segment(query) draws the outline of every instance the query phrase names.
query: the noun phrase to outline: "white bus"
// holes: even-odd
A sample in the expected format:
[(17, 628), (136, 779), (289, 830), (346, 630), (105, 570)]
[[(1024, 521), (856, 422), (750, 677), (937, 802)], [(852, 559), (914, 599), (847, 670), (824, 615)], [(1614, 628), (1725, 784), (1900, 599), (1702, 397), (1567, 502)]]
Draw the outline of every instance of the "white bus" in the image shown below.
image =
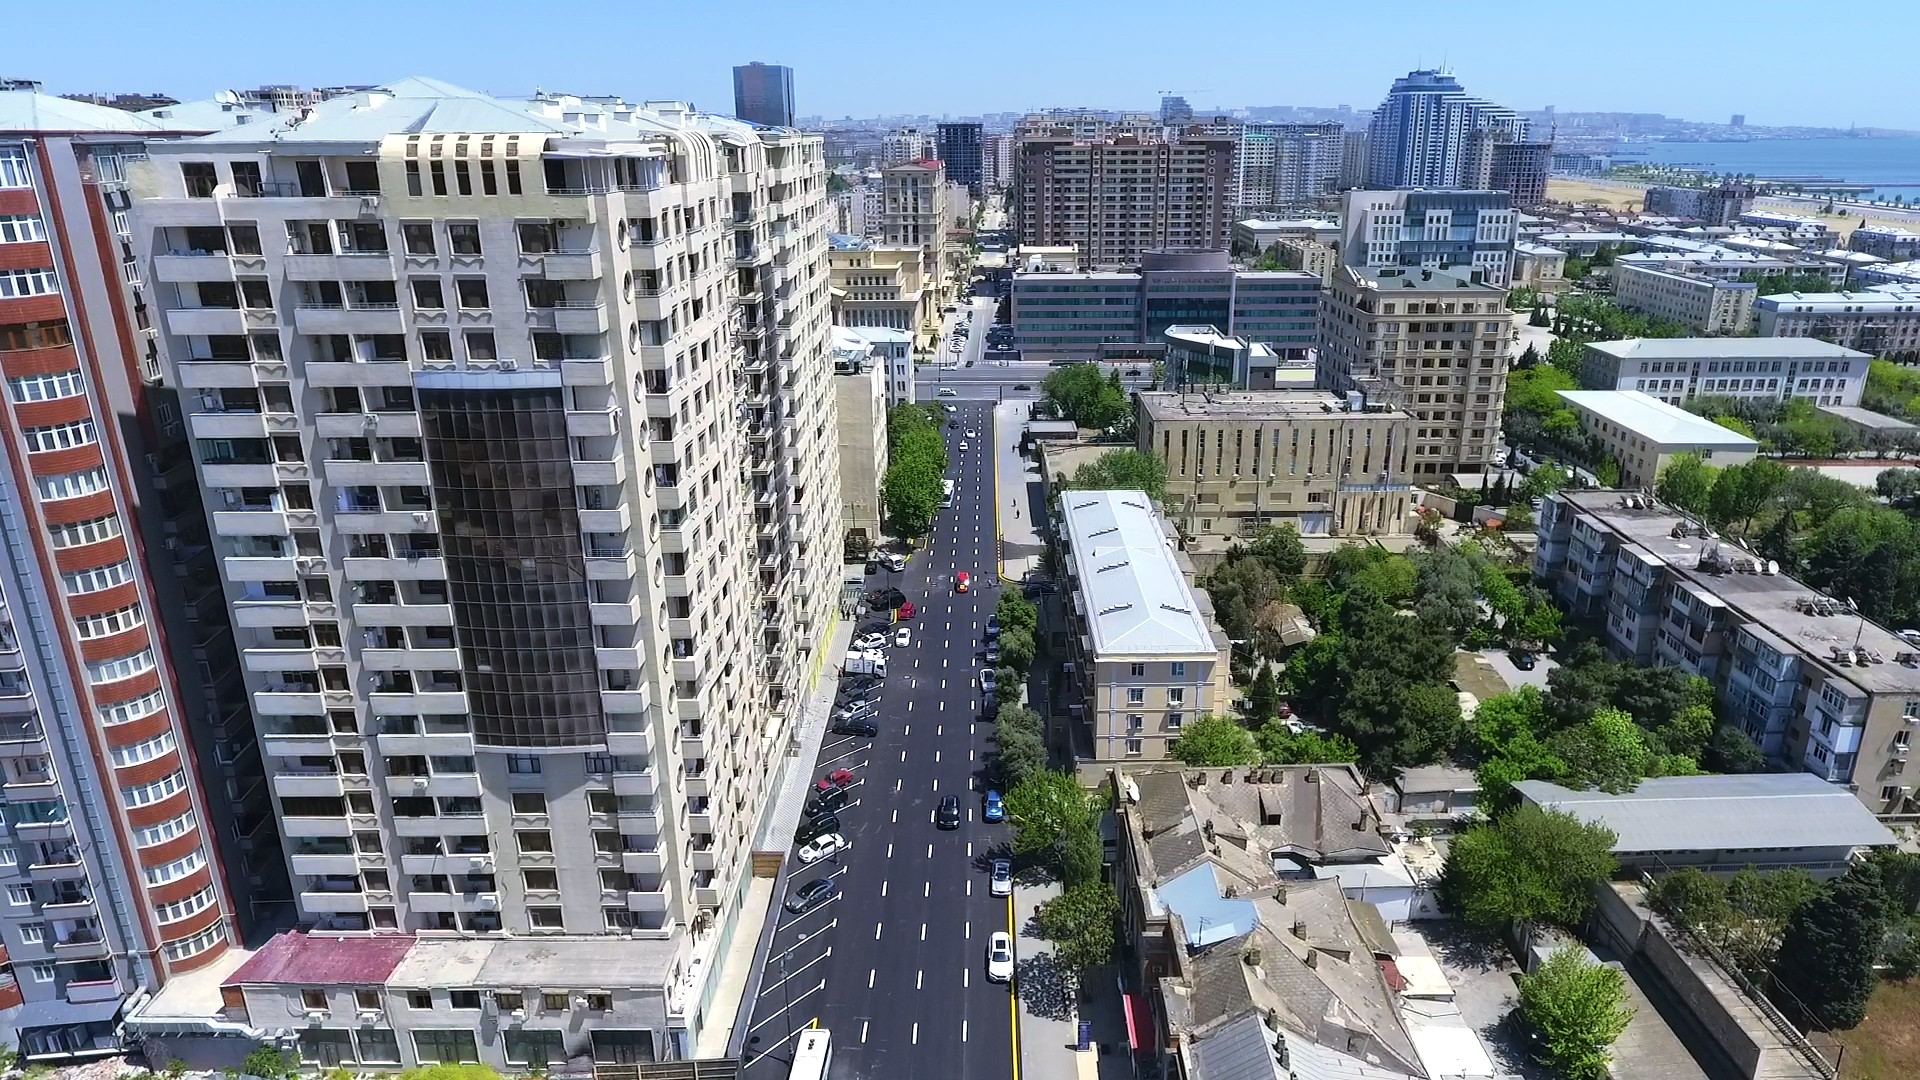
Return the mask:
[(950, 508), (954, 505), (956, 486), (956, 480), (946, 479), (943, 483), (943, 496), (941, 504), (941, 508)]
[(830, 1032), (822, 1027), (801, 1031), (796, 1042), (789, 1080), (825, 1080), (831, 1061), (832, 1054)]

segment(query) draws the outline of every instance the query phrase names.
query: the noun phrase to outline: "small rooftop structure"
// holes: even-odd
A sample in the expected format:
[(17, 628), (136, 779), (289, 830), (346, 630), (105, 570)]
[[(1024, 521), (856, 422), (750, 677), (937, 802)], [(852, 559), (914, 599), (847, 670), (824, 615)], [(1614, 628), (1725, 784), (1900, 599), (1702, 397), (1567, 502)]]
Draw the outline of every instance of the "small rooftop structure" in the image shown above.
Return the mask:
[(1860, 406), (1818, 406), (1818, 411), (1834, 416), (1861, 430), (1890, 434), (1901, 434), (1917, 430), (1914, 424)]

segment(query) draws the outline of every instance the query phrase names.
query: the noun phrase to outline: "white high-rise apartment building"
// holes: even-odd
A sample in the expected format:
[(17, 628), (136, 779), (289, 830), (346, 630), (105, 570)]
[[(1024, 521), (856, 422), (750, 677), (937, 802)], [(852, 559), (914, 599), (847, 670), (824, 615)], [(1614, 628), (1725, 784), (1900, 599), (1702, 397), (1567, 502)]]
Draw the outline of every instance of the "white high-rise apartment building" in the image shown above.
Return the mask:
[(412, 78), (315, 105), (307, 116), (156, 145), (134, 178), (136, 237), (155, 282), (154, 334), (168, 377), (179, 385), (303, 922), (316, 928), (606, 936), (607, 950), (635, 947), (630, 986), (659, 986), (672, 1038), (692, 1039), (746, 890), (753, 837), (790, 744), (813, 650), (833, 618), (838, 476), (829, 340), (825, 178), (820, 138), (696, 113), (683, 104), (550, 95), (511, 101)]
[(1498, 140), (1525, 141), (1529, 122), (1511, 110), (1468, 94), (1451, 74), (1435, 70), (1416, 70), (1396, 80), (1372, 117), (1367, 140), (1368, 160), (1366, 186), (1377, 189), (1470, 187), (1480, 184), (1478, 161), (1470, 150), (1470, 134), (1483, 131)]
[(908, 128), (882, 135), (880, 165), (884, 167), (934, 158), (938, 155), (935, 135)]

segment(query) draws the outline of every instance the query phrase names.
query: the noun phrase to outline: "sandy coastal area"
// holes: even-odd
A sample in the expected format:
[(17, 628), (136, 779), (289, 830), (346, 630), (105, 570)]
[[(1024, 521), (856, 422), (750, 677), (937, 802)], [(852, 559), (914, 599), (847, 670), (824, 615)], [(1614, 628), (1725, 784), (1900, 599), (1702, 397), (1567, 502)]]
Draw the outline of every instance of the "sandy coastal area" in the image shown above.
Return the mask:
[[(1756, 200), (1756, 207), (1812, 216), (1826, 222), (1843, 237), (1864, 222), (1920, 230), (1920, 212), (1905, 211), (1848, 204), (1849, 213), (1845, 216), (1816, 213), (1823, 202), (1811, 199), (1769, 197)], [(1553, 177), (1548, 180), (1547, 193), (1549, 199), (1559, 201), (1597, 203), (1617, 211), (1640, 211), (1647, 184), (1642, 183), (1581, 177)]]

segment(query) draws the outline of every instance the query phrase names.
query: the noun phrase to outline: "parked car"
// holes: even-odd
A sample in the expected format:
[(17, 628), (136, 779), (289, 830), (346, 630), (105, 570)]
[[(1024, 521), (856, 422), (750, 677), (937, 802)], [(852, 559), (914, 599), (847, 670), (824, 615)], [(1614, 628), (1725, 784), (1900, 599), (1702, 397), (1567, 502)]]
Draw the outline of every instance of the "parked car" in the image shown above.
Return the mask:
[(1012, 892), (1011, 864), (1009, 859), (994, 859), (991, 864), (990, 895), (996, 897), (1010, 896)]
[(897, 610), (897, 615), (900, 620), (910, 620), (916, 617), (918, 609), (912, 602), (904, 602)]
[(790, 897), (785, 906), (787, 911), (796, 915), (803, 914), (824, 904), (839, 892), (839, 885), (837, 879), (828, 877), (814, 879), (800, 886)]
[(904, 648), (910, 645), (911, 639), (911, 628), (907, 627), (900, 627), (896, 632), (894, 636), (894, 645), (900, 648)]
[(835, 789), (843, 789), (852, 785), (857, 777), (848, 769), (840, 768), (833, 770), (816, 782), (815, 790), (823, 792)]
[(852, 642), (852, 649), (864, 652), (885, 647), (887, 640), (885, 633), (872, 633), (863, 635)]
[(868, 607), (878, 611), (883, 611), (896, 609), (906, 602), (906, 596), (900, 589), (891, 587), (870, 591), (866, 594), (865, 599)]
[(898, 573), (905, 570), (908, 558), (903, 553), (891, 552), (884, 556), (888, 569)]
[(839, 687), (839, 693), (847, 697), (864, 696), (871, 691), (876, 692), (885, 685), (882, 679), (869, 675), (858, 675), (843, 678)]
[(991, 934), (986, 948), (987, 968), (987, 976), (990, 981), (1006, 983), (1012, 980), (1014, 972), (1014, 962), (1010, 935), (1004, 931), (996, 931)]
[(960, 812), (958, 798), (954, 794), (943, 797), (936, 810), (935, 819), (936, 827), (942, 830), (951, 830), (958, 829), (960, 824)]
[(816, 793), (808, 799), (803, 809), (805, 816), (812, 818), (831, 813), (837, 814), (848, 802), (848, 794), (844, 789), (835, 788)]
[(826, 814), (818, 817), (812, 818), (800, 825), (795, 836), (796, 843), (804, 844), (826, 834), (841, 831), (841, 822), (835, 814)]
[(998, 791), (989, 789), (985, 794), (983, 801), (983, 820), (990, 823), (997, 823), (1003, 821), (1005, 816), (1002, 796)]
[(832, 856), (850, 847), (850, 843), (841, 833), (831, 833), (816, 838), (799, 849), (798, 854), (799, 861), (803, 864), (810, 864)]
[(997, 686), (997, 677), (993, 669), (983, 669), (979, 675), (979, 684), (982, 692), (988, 694), (996, 693)]
[(997, 666), (999, 664), (1001, 655), (998, 644), (989, 644), (984, 651), (984, 658), (986, 663)]
[(833, 734), (871, 738), (877, 736), (877, 725), (871, 717), (856, 717), (833, 721), (830, 730)]
[(1510, 652), (1509, 656), (1511, 661), (1517, 669), (1525, 671), (1534, 670), (1537, 664), (1537, 657), (1532, 651), (1516, 649)]
[(997, 639), (1001, 631), (1001, 626), (999, 621), (997, 615), (990, 615), (985, 628), (985, 638), (990, 641)]

